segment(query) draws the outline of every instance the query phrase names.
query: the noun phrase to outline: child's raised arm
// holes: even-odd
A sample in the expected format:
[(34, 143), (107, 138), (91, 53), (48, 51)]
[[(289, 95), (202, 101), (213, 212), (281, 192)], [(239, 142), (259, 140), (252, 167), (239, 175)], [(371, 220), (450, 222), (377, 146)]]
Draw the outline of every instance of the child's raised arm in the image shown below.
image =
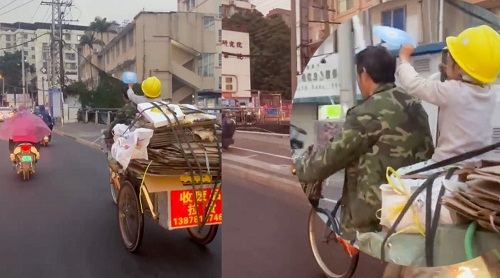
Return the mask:
[(406, 44), (402, 46), (399, 54), (400, 64), (396, 72), (396, 77), (401, 86), (409, 93), (417, 97), (422, 100), (437, 106), (444, 106), (449, 103), (453, 89), (454, 83), (455, 82), (442, 82), (438, 80), (426, 79), (420, 76), (413, 66), (409, 63), (410, 57), (414, 51), (414, 46), (410, 44)]

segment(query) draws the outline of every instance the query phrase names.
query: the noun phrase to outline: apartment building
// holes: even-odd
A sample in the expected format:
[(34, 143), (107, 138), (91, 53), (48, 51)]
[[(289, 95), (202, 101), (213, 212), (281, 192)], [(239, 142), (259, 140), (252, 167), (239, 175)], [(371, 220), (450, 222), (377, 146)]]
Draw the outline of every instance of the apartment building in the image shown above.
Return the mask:
[(222, 67), (222, 55), (221, 53), (223, 37), (222, 30), (222, 19), (224, 16), (226, 11), (223, 4), (220, 0), (178, 0), (178, 11), (201, 14), (204, 22), (203, 26), (204, 30), (215, 31), (215, 53), (208, 53), (198, 56), (199, 61), (197, 62), (205, 67), (213, 68), (213, 73), (216, 84), (211, 90), (204, 90), (198, 93), (199, 98), (197, 103), (199, 106), (210, 107), (218, 106), (222, 100), (221, 91), (223, 86)]
[[(250, 3), (250, 0), (222, 0), (221, 3), (222, 1), (220, 8), (220, 12), (222, 15), (222, 17), (228, 17), (228, 18), (237, 13), (251, 12), (252, 11), (256, 9), (255, 5)], [(194, 1), (196, 0), (191, 0)]]
[[(309, 58), (313, 56), (325, 39), (341, 24), (347, 21), (360, 12), (374, 7), (373, 10), (380, 10), (392, 1), (391, 8), (383, 13), (372, 18), (373, 24), (378, 23), (382, 23), (389, 26), (400, 27), (404, 25), (410, 29), (421, 28), (420, 25), (427, 25), (424, 29), (431, 31), (424, 34), (422, 41), (432, 41), (430, 37), (431, 35), (436, 41), (438, 34), (436, 22), (438, 21), (439, 14), (438, 13), (440, 5), (444, 6), (443, 20), (453, 20), (454, 16), (458, 11), (450, 6), (454, 6), (458, 5), (463, 6), (463, 2), (474, 4), (485, 9), (494, 14), (500, 17), (500, 2), (496, 0), (424, 0), (420, 1), (386, 0), (297, 0), (297, 20), (296, 24), (297, 32), (297, 45), (303, 46), (297, 52), (299, 74), (306, 65)], [(408, 18), (412, 18), (413, 14), (421, 14), (422, 12), (427, 13), (428, 18), (423, 23), (415, 25), (411, 23), (411, 19), (407, 21)], [(450, 25), (443, 30), (443, 34), (453, 34), (463, 24), (457, 24), (456, 26)], [(478, 20), (477, 17), (473, 17), (465, 18), (461, 16), (465, 20)], [(475, 14), (483, 14), (484, 11), (475, 9)], [(483, 17), (491, 17), (491, 13), (485, 13)], [(429, 20), (435, 23), (428, 23)], [(448, 9), (452, 13), (447, 13)]]
[(291, 12), (292, 11), (283, 9), (277, 8), (270, 10), (266, 16), (266, 18), (270, 19), (278, 17), (282, 19), (291, 29), (293, 25), (292, 23)]
[[(38, 22), (32, 23), (17, 22), (15, 23), (0, 23), (0, 51), (0, 55), (14, 52), (18, 50), (23, 50), (26, 60), (30, 64), (35, 65), (36, 73), (27, 75), (28, 81), (37, 84), (33, 87), (38, 91), (37, 99), (39, 104), (45, 104), (48, 100), (48, 90), (49, 86), (48, 79), (48, 74), (50, 70), (50, 36), (51, 24)], [(78, 63), (79, 59), (77, 49), (80, 38), (87, 26), (71, 25), (64, 25), (63, 38), (65, 46), (63, 52), (65, 76), (66, 82), (69, 82), (78, 80)]]
[[(204, 14), (180, 12), (147, 12), (143, 11), (133, 18), (135, 19), (125, 27), (100, 50), (97, 63), (99, 67), (120, 80), (123, 72), (128, 71), (136, 72), (140, 81), (152, 76), (156, 76), (162, 81), (162, 99), (171, 99), (175, 102), (192, 103), (197, 97), (198, 93), (207, 90), (213, 90), (217, 83), (214, 71), (214, 64), (216, 60), (216, 47), (217, 33), (213, 27), (206, 28), (206, 19)], [(87, 66), (81, 76), (89, 76), (90, 73)]]

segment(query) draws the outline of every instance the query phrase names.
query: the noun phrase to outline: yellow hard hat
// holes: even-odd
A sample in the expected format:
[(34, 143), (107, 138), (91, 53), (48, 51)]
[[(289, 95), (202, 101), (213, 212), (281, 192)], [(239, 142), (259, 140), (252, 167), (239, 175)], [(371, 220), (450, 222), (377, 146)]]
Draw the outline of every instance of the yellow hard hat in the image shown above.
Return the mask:
[(161, 93), (161, 83), (160, 81), (157, 77), (153, 76), (148, 78), (143, 81), (141, 87), (143, 92), (146, 97), (151, 98), (156, 98), (160, 97)]
[(476, 80), (486, 84), (494, 83), (498, 78), (500, 71), (500, 35), (493, 29), (486, 25), (476, 26), (465, 30), (456, 37), (446, 37), (446, 43), (450, 53), (453, 58), (463, 71)]

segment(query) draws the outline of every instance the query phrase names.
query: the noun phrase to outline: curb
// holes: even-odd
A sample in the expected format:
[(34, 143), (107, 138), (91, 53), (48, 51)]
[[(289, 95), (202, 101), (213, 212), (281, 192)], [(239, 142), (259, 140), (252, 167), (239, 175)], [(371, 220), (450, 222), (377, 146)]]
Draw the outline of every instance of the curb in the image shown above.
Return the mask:
[(236, 130), (236, 133), (247, 134), (258, 135), (269, 136), (281, 138), (289, 138), (290, 136), (289, 134), (271, 133), (262, 132), (250, 131), (246, 131)]
[(61, 131), (54, 129), (53, 132), (54, 133), (61, 136), (69, 138), (74, 140), (78, 143), (85, 145), (89, 147), (97, 150), (102, 151), (101, 146), (98, 144), (93, 143), (83, 139), (77, 137)]
[(296, 195), (300, 197), (304, 197), (304, 194), (302, 190), (298, 181), (294, 182), (290, 180), (285, 178), (279, 177), (271, 173), (266, 173), (254, 170), (252, 170), (239, 166), (228, 164), (223, 163), (223, 170), (222, 179), (224, 184), (224, 172), (227, 171), (232, 175), (239, 178), (249, 181), (253, 182), (263, 187), (268, 187), (270, 186), (282, 191), (286, 191), (288, 193)]

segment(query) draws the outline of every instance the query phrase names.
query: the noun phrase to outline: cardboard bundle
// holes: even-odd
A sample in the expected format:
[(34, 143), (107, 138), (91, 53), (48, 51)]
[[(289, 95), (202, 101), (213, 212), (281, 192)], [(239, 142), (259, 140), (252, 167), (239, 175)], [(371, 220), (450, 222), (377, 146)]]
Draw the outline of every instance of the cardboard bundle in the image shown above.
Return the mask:
[[(147, 173), (153, 175), (189, 175), (192, 168), (196, 175), (200, 174), (206, 174), (217, 175), (221, 169), (220, 161), (221, 159), (220, 145), (221, 139), (221, 130), (216, 127), (217, 121), (215, 116), (197, 111), (192, 112), (191, 107), (186, 107), (189, 109), (183, 111), (182, 117), (178, 117), (180, 124), (174, 120), (173, 125), (169, 125), (153, 128), (154, 133), (148, 145), (148, 156), (149, 160), (134, 160), (130, 162), (129, 169), (140, 173), (144, 173), (147, 167)], [(144, 122), (148, 119), (142, 119)], [(184, 106), (178, 106), (184, 108)]]
[(443, 198), (443, 205), (455, 211), (467, 219), (476, 221), (484, 228), (492, 231), (496, 231), (500, 230), (500, 166), (493, 166), (475, 169), (472, 173), (467, 176), (466, 188), (460, 188), (455, 193), (448, 197)]

